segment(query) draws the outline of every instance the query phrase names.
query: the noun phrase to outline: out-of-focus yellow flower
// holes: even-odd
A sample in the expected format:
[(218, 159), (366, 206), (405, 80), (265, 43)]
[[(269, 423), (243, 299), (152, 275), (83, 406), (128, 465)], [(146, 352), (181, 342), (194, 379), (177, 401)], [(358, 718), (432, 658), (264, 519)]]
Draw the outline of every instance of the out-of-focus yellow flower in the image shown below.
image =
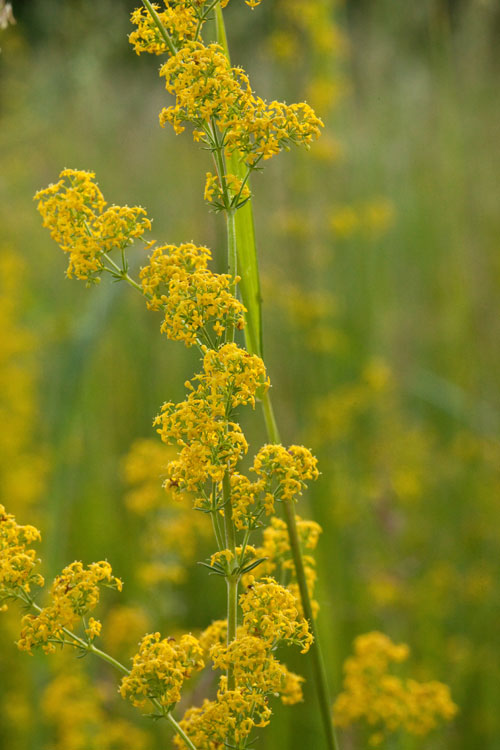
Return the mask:
[(370, 744), (376, 746), (391, 732), (401, 729), (423, 737), (443, 720), (449, 721), (456, 715), (457, 708), (450, 696), (449, 687), (437, 681), (421, 683), (411, 679), (405, 679), (392, 675), (389, 670), (390, 663), (400, 663), (408, 659), (409, 649), (405, 644), (395, 644), (386, 636), (378, 631), (356, 637), (354, 644), (354, 656), (348, 658), (344, 665), (344, 689), (336, 699), (333, 710), (335, 725), (346, 727), (363, 719), (371, 729)]

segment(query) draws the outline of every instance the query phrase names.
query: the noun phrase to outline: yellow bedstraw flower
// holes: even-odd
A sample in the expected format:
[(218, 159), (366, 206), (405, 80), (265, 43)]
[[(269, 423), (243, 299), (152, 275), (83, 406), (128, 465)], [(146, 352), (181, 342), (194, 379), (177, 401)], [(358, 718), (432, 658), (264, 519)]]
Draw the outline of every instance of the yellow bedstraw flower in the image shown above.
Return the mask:
[(207, 328), (207, 336), (210, 336), (208, 325), (215, 333), (217, 339), (222, 335), (228, 324), (238, 329), (243, 329), (245, 309), (232, 292), (237, 281), (227, 274), (215, 274), (206, 267), (211, 257), (210, 250), (189, 243), (178, 246), (166, 245), (155, 248), (149, 259), (149, 264), (141, 269), (140, 275), (143, 291), (148, 300), (149, 309), (160, 310), (165, 314), (161, 330), (171, 339), (184, 341), (188, 347), (196, 343), (199, 337), (203, 338), (203, 329)]
[[(263, 727), (268, 724), (271, 716), (271, 710), (268, 705), (266, 696), (256, 691), (246, 691), (238, 688), (231, 690), (227, 689), (225, 677), (221, 677), (219, 689), (216, 700), (205, 700), (201, 706), (187, 710), (180, 724), (198, 750), (219, 750), (225, 747), (228, 735), (232, 736), (236, 747), (245, 747), (245, 742), (254, 727)], [(174, 739), (174, 745), (178, 750), (182, 750), (185, 746), (182, 740), (177, 735)]]
[[(193, 39), (196, 31), (198, 21), (194, 4), (188, 0), (180, 0), (174, 4), (169, 2), (164, 3), (164, 10), (156, 3), (151, 3), (153, 7), (175, 46), (187, 40)], [(131, 21), (138, 28), (129, 35), (129, 42), (134, 46), (134, 50), (138, 56), (143, 52), (159, 55), (169, 53), (169, 49), (154, 20), (146, 8), (142, 7), (133, 11), (131, 15)]]
[(43, 219), (43, 225), (49, 229), (51, 236), (69, 256), (68, 276), (90, 281), (95, 281), (104, 268), (103, 253), (107, 253), (114, 249), (123, 249), (152, 227), (143, 207), (112, 206), (106, 209), (106, 201), (94, 180), (95, 176), (93, 172), (65, 169), (60, 174), (59, 182), (36, 193), (35, 197), (38, 201), (38, 209)]
[(306, 619), (300, 618), (294, 595), (269, 576), (257, 581), (250, 576), (247, 591), (242, 594), (239, 600), (243, 615), (243, 625), (249, 634), (256, 635), (272, 647), (280, 642), (295, 643), (302, 647), (301, 653), (306, 653), (309, 649), (313, 639)]
[(262, 524), (261, 520), (263, 515), (271, 515), (274, 511), (274, 495), (266, 491), (265, 482), (261, 480), (253, 482), (244, 475), (234, 471), (230, 476), (231, 495), (232, 519), (237, 530), (242, 530), (253, 529)]
[(100, 621), (96, 620), (91, 616), (89, 619), (88, 625), (85, 629), (85, 632), (89, 640), (93, 640), (100, 635), (102, 627), (102, 623)]
[(192, 393), (186, 401), (176, 404), (170, 402), (163, 405), (161, 413), (155, 420), (154, 424), (159, 425), (158, 432), (165, 443), (178, 445), (181, 449), (176, 460), (169, 463), (166, 468), (167, 477), (166, 488), (196, 491), (209, 479), (215, 482), (221, 482), (228, 467), (234, 468), (236, 464), (247, 451), (248, 446), (239, 424), (226, 421), (212, 411), (211, 406), (202, 399), (194, 398)]
[(302, 692), (301, 688), (302, 678), (292, 673), (272, 655), (270, 645), (259, 637), (242, 633), (228, 645), (219, 641), (212, 646), (210, 653), (214, 669), (227, 670), (231, 664), (236, 687), (251, 694), (256, 692), (262, 694), (281, 696), (284, 704), (291, 705), (302, 700)]
[(371, 632), (356, 638), (354, 642), (354, 656), (347, 659), (344, 665), (344, 689), (337, 698), (333, 707), (334, 721), (338, 726), (346, 727), (357, 721), (364, 719), (373, 731), (370, 744), (377, 745), (385, 738), (386, 734), (401, 729), (421, 737), (436, 727), (440, 720), (451, 720), (457, 712), (457, 707), (452, 700), (447, 686), (437, 681), (421, 683), (411, 679), (403, 679), (389, 673), (390, 662), (399, 663), (408, 659), (409, 649), (405, 644), (396, 645), (386, 636), (379, 632)]
[[(227, 642), (227, 619), (222, 620), (214, 620), (199, 636), (199, 641), (203, 649), (204, 657), (207, 662), (210, 658), (210, 652), (212, 647), (216, 644), (225, 645)], [(240, 638), (247, 633), (242, 626), (238, 626), (237, 631), (237, 638)]]
[(224, 175), (222, 187), (218, 176), (207, 171), (204, 195), (204, 200), (211, 204), (215, 210), (227, 210), (240, 208), (250, 197), (251, 193), (247, 183), (243, 184), (243, 179), (231, 174)]
[[(81, 562), (75, 561), (64, 569), (55, 579), (50, 590), (51, 604), (43, 609), (38, 615), (28, 614), (22, 619), (23, 627), (18, 644), (19, 649), (31, 652), (33, 648), (40, 647), (48, 654), (56, 650), (56, 644), (66, 642), (64, 628), (70, 629), (85, 615), (97, 606), (100, 596), (99, 586), (102, 585), (122, 591), (122, 581), (113, 576), (111, 566), (105, 561), (93, 562), (86, 569)], [(101, 623), (92, 619), (92, 625), (88, 624), (94, 638), (98, 633)]]
[[(263, 531), (263, 545), (255, 550), (255, 558), (266, 558), (253, 572), (257, 577), (273, 574), (277, 568), (281, 575), (292, 576), (286, 586), (296, 598), (296, 606), (303, 615), (299, 589), (296, 581), (295, 570), (286, 523), (280, 518), (272, 517), (267, 527)], [(315, 585), (317, 578), (315, 561), (311, 554), (305, 554), (306, 550), (315, 550), (322, 529), (316, 522), (302, 519), (296, 515), (297, 529), (299, 538), (303, 552), (304, 571), (311, 601), (312, 610), (315, 618), (319, 610), (319, 604), (313, 597)], [(244, 586), (247, 582), (246, 575), (242, 581)]]
[(203, 374), (195, 376), (193, 380), (199, 381), (198, 394), (208, 399), (217, 411), (220, 404), (227, 405), (232, 409), (250, 403), (254, 408), (256, 395), (258, 391), (263, 395), (268, 389), (270, 382), (262, 359), (256, 355), (252, 355), (234, 343), (227, 343), (217, 350), (208, 350), (204, 356), (203, 363)]
[(13, 515), (7, 514), (4, 506), (0, 504), (0, 610), (6, 609), (6, 605), (2, 605), (4, 601), (13, 598), (23, 597), (29, 595), (32, 585), (43, 586), (44, 580), (40, 574), (33, 571), (38, 562), (35, 550), (28, 548), (32, 543), (41, 539), (40, 532), (35, 527), (28, 525), (19, 525)]
[(185, 401), (178, 404), (170, 402), (163, 405), (161, 413), (155, 420), (154, 424), (159, 426), (158, 431), (165, 443), (181, 447), (177, 460), (170, 462), (166, 469), (167, 476), (166, 487), (184, 490), (198, 490), (209, 479), (216, 483), (221, 482), (228, 468), (233, 469), (249, 447), (238, 423), (227, 420), (232, 408), (249, 403), (254, 405), (257, 392), (266, 390), (269, 384), (262, 359), (239, 348), (236, 344), (229, 343), (216, 350), (206, 350), (203, 363), (203, 373), (192, 379), (199, 384), (195, 387), (190, 381), (186, 384), (190, 391)]
[(139, 652), (134, 656), (132, 669), (129, 675), (124, 677), (120, 686), (120, 693), (124, 699), (129, 699), (133, 705), (142, 708), (149, 699), (158, 701), (167, 711), (181, 699), (180, 691), (185, 680), (189, 678), (194, 670), (201, 670), (204, 666), (203, 653), (199, 640), (190, 634), (183, 635), (178, 643), (174, 638), (162, 639), (159, 632), (145, 636), (139, 645)]
[(260, 158), (267, 159), (294, 144), (307, 146), (318, 137), (323, 124), (306, 103), (288, 105), (275, 101), (268, 103), (253, 94), (246, 74), (240, 68), (232, 68), (221, 47), (216, 44), (205, 45), (200, 42), (190, 42), (185, 45), (162, 66), (160, 73), (166, 80), (166, 89), (176, 97), (175, 105), (163, 109), (160, 114), (160, 123), (163, 127), (168, 121), (177, 133), (183, 132), (186, 121), (195, 124), (194, 140), (202, 140), (212, 146), (214, 134), (209, 132), (214, 121), (223, 137), (223, 145), (227, 154), (237, 151), (243, 155), (247, 164), (252, 167)]
[(295, 499), (306, 485), (306, 480), (316, 480), (319, 475), (317, 467), (317, 460), (306, 447), (292, 445), (287, 449), (281, 445), (265, 445), (259, 451), (254, 460), (253, 469), (258, 475), (266, 480), (266, 486), (273, 491), (276, 498), (283, 501)]

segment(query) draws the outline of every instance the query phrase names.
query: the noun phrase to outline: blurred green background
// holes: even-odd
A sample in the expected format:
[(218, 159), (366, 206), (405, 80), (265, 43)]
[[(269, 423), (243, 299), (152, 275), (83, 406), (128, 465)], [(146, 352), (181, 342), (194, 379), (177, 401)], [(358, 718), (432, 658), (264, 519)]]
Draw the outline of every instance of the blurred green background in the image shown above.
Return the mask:
[[(280, 154), (253, 182), (257, 237), (262, 272), (265, 356), (284, 442), (308, 444), (319, 458), (322, 475), (298, 510), (324, 527), (318, 553), (320, 627), (333, 695), (340, 690), (343, 663), (357, 634), (376, 629), (410, 645), (413, 677), (446, 681), (460, 710), (455, 722), (423, 739), (400, 735), (384, 743), (389, 750), (498, 749), (500, 742), (499, 470), (500, 196), (499, 4), (492, 0), (428, 0), (420, 3), (314, 0), (293, 14), (284, 0), (264, 0), (256, 12), (233, 0), (226, 12), (233, 62), (246, 68), (257, 91), (270, 98), (311, 102), (325, 121), (325, 133), (309, 153)], [(31, 197), (67, 167), (93, 170), (109, 203), (143, 205), (154, 219), (154, 236), (168, 243), (191, 241), (211, 247), (224, 268), (224, 225), (203, 206), (203, 184), (210, 160), (190, 139), (160, 128), (156, 116), (166, 100), (156, 58), (135, 56), (128, 44), (130, 2), (37, 0), (13, 3), (17, 24), (0, 33), (0, 205), (2, 416), (1, 502), (24, 523), (39, 522), (45, 534), (41, 552), (48, 577), (72, 560), (108, 559), (126, 584), (121, 598), (110, 594), (109, 613), (126, 633), (113, 647), (126, 660), (145, 629), (167, 632), (205, 627), (224, 612), (224, 589), (193, 563), (180, 582), (153, 535), (160, 511), (138, 514), (124, 499), (128, 491), (123, 460), (136, 440), (154, 437), (151, 421), (163, 401), (183, 398), (183, 382), (197, 366), (196, 354), (159, 336), (159, 321), (130, 290), (107, 281), (92, 289), (64, 278), (65, 259), (43, 228)], [(118, 721), (150, 727), (115, 697), (115, 680), (102, 665), (85, 664), (100, 692), (92, 704), (83, 667), (16, 653), (17, 615), (3, 615), (0, 660), (0, 747), (10, 750), (165, 748), (166, 729), (153, 725), (150, 742)], [(312, 686), (306, 686), (306, 703), (297, 709), (276, 708), (276, 720), (261, 734), (259, 748), (323, 748)], [(253, 451), (265, 440), (259, 411), (244, 422)], [(341, 734), (343, 750), (365, 749), (368, 737), (358, 728)], [(203, 559), (211, 548), (202, 532), (193, 559)], [(117, 740), (99, 734), (99, 726), (113, 727)], [(309, 676), (305, 659), (289, 665)], [(132, 249), (136, 270), (145, 258)], [(63, 683), (68, 670), (75, 675), (75, 685)]]

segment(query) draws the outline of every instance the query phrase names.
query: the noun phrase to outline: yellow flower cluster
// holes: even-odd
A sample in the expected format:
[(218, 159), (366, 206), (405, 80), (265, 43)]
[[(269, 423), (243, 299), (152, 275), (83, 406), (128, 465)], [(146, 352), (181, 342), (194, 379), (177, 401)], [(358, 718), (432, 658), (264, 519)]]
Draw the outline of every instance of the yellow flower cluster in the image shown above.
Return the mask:
[[(66, 642), (64, 630), (73, 628), (80, 619), (95, 608), (99, 601), (100, 595), (99, 586), (102, 585), (122, 591), (122, 581), (113, 576), (111, 566), (105, 561), (92, 563), (86, 568), (78, 560), (68, 566), (56, 577), (50, 590), (51, 604), (41, 610), (38, 615), (28, 614), (23, 617), (23, 627), (18, 644), (19, 649), (31, 652), (33, 648), (41, 647), (46, 654), (56, 651), (56, 644), (62, 644)], [(100, 623), (91, 617), (87, 630), (87, 636), (91, 639), (100, 633)]]
[[(218, 694), (216, 700), (205, 700), (201, 707), (188, 709), (180, 724), (199, 750), (213, 750), (224, 746), (230, 736), (236, 747), (244, 747), (246, 741), (254, 727), (264, 727), (269, 723), (271, 715), (268, 697), (279, 696), (285, 705), (292, 705), (302, 700), (302, 686), (303, 678), (291, 672), (275, 658), (272, 652), (281, 643), (298, 643), (306, 652), (312, 640), (306, 621), (299, 619), (292, 595), (270, 577), (260, 582), (252, 582), (247, 592), (239, 598), (243, 613), (243, 623), (237, 630), (236, 638), (227, 644), (227, 620), (214, 621), (200, 636), (200, 643), (207, 657), (212, 660), (214, 669), (231, 670), (234, 687), (228, 691), (226, 676), (220, 677)], [(180, 742), (175, 739), (176, 747), (181, 748)], [(232, 559), (232, 555), (220, 554), (224, 557)]]
[(124, 699), (129, 699), (135, 707), (143, 707), (148, 700), (153, 700), (161, 705), (168, 712), (180, 699), (180, 691), (185, 680), (189, 678), (194, 670), (200, 670), (204, 668), (203, 652), (199, 641), (190, 634), (183, 635), (178, 643), (174, 638), (162, 639), (159, 632), (145, 636), (139, 645), (139, 652), (133, 657), (133, 666), (130, 674), (124, 677), (120, 686), (120, 693)]
[(256, 582), (250, 575), (247, 591), (242, 594), (239, 601), (243, 614), (243, 626), (249, 634), (258, 636), (272, 648), (279, 642), (294, 643), (301, 646), (301, 652), (306, 653), (309, 649), (313, 639), (306, 620), (300, 617), (293, 594), (270, 577), (265, 577)]
[(260, 357), (251, 354), (231, 342), (224, 345), (217, 350), (209, 350), (205, 353), (203, 361), (204, 374), (195, 376), (194, 380), (200, 381), (198, 395), (212, 403), (214, 413), (218, 413), (221, 405), (233, 409), (240, 405), (245, 405), (250, 403), (254, 408), (256, 393), (264, 394), (269, 387), (270, 382), (266, 375), (265, 365)]
[(260, 480), (253, 482), (244, 475), (234, 471), (230, 478), (231, 488), (231, 496), (232, 518), (237, 530), (252, 530), (259, 525), (263, 514), (270, 515), (274, 512), (274, 496), (271, 492), (266, 492), (264, 480)]
[(204, 199), (213, 206), (215, 211), (240, 208), (250, 197), (250, 190), (247, 184), (240, 178), (232, 174), (227, 174), (223, 176), (222, 183), (217, 175), (207, 172), (204, 195)]
[[(207, 17), (207, 9), (203, 6), (208, 6), (208, 12), (211, 8), (210, 0), (177, 0), (173, 2), (165, 0), (163, 10), (158, 3), (151, 3), (157, 16), (170, 38), (175, 49), (181, 46), (183, 42), (194, 39)], [(131, 22), (138, 28), (129, 35), (129, 41), (138, 55), (144, 52), (157, 55), (170, 53), (170, 49), (164, 38), (150, 14), (145, 8), (138, 8), (131, 13)], [(246, 4), (253, 9), (259, 5), (262, 0), (245, 0)], [(230, 0), (220, 0), (221, 8), (225, 8)]]
[[(198, 21), (194, 3), (187, 0), (179, 0), (174, 4), (165, 2), (165, 9), (161, 10), (157, 3), (151, 3), (159, 19), (172, 39), (173, 44), (177, 47), (182, 42), (193, 39), (196, 32)], [(133, 45), (137, 56), (144, 52), (158, 55), (168, 53), (169, 49), (157, 26), (148, 10), (142, 7), (133, 11), (131, 15), (131, 21), (138, 28), (129, 35), (129, 42)]]
[[(296, 605), (302, 615), (302, 608), (300, 594), (295, 574), (295, 570), (286, 523), (281, 518), (271, 517), (269, 526), (263, 530), (263, 544), (255, 550), (255, 558), (266, 558), (255, 570), (259, 576), (272, 574), (278, 569), (282, 576), (292, 576), (286, 587), (296, 596)], [(303, 553), (304, 570), (314, 616), (319, 612), (319, 604), (313, 597), (315, 585), (317, 579), (315, 558), (307, 552), (315, 549), (322, 530), (319, 524), (310, 520), (304, 520), (296, 515), (297, 530)]]
[(267, 489), (273, 492), (276, 499), (283, 501), (292, 500), (301, 494), (307, 480), (316, 480), (319, 475), (317, 467), (317, 460), (305, 446), (292, 445), (288, 449), (281, 445), (265, 445), (259, 451), (254, 460), (253, 469), (259, 477), (265, 479)]
[(231, 291), (238, 280), (227, 274), (215, 274), (206, 267), (211, 255), (209, 249), (188, 243), (180, 246), (166, 245), (155, 248), (149, 259), (149, 264), (141, 269), (140, 275), (143, 292), (148, 299), (148, 307), (153, 310), (160, 310), (165, 314), (161, 330), (171, 339), (184, 341), (187, 346), (191, 346), (201, 340), (213, 346), (209, 325), (219, 341), (228, 324), (238, 329), (243, 329), (245, 309)]
[(61, 172), (59, 181), (36, 193), (35, 197), (38, 201), (38, 209), (43, 219), (43, 226), (48, 228), (52, 237), (70, 257), (66, 275), (89, 281), (95, 281), (104, 268), (103, 255), (114, 249), (122, 250), (152, 227), (144, 208), (112, 205), (106, 209), (106, 201), (94, 180), (95, 174), (90, 172), (66, 169)]
[[(245, 747), (245, 742), (254, 727), (265, 727), (269, 722), (271, 713), (266, 696), (255, 691), (251, 693), (239, 688), (228, 690), (224, 676), (220, 681), (220, 686), (216, 700), (205, 699), (202, 706), (188, 709), (180, 723), (180, 725), (198, 750), (217, 750), (226, 746), (228, 735), (234, 740), (234, 747)], [(183, 750), (185, 746), (183, 740), (176, 736), (174, 740), (175, 747), (179, 750)]]
[(163, 405), (161, 414), (154, 420), (163, 441), (168, 444), (177, 444), (180, 449), (177, 460), (170, 462), (167, 467), (167, 487), (179, 490), (199, 491), (208, 479), (220, 484), (229, 466), (232, 470), (247, 450), (248, 446), (239, 424), (228, 420), (228, 415), (235, 406), (249, 403), (254, 404), (256, 392), (269, 386), (261, 358), (250, 354), (230, 342), (217, 350), (207, 350), (204, 356), (204, 372), (193, 379), (198, 381), (196, 389), (190, 382), (186, 383), (190, 391), (185, 401), (178, 404), (170, 402)]
[(163, 109), (160, 114), (160, 122), (163, 127), (168, 121), (177, 133), (183, 132), (186, 121), (195, 125), (194, 138), (212, 145), (217, 138), (228, 155), (236, 151), (243, 155), (247, 165), (252, 166), (262, 158), (267, 159), (293, 144), (309, 146), (311, 142), (319, 136), (322, 123), (306, 103), (288, 105), (275, 101), (268, 103), (253, 94), (246, 74), (240, 69), (231, 67), (221, 47), (216, 44), (205, 45), (200, 42), (188, 42), (162, 66), (160, 73), (166, 80), (166, 90), (176, 97), (175, 105)]
[[(221, 646), (227, 644), (227, 619), (214, 621), (199, 635), (199, 640), (202, 647), (205, 659), (208, 661), (210, 655), (210, 651), (213, 646), (217, 644)], [(237, 629), (237, 639), (245, 635), (245, 631), (240, 625)]]
[(399, 663), (408, 659), (409, 649), (405, 644), (396, 645), (386, 636), (379, 632), (372, 632), (355, 638), (354, 647), (355, 655), (347, 659), (344, 665), (344, 690), (336, 699), (333, 710), (335, 724), (344, 728), (363, 718), (373, 731), (370, 742), (373, 746), (381, 743), (386, 733), (402, 729), (421, 737), (436, 727), (440, 720), (451, 720), (458, 710), (450, 696), (449, 687), (437, 681), (421, 683), (411, 679), (404, 679), (389, 673), (390, 662)]
[[(7, 514), (4, 506), (0, 504), (0, 606), (6, 600), (13, 598), (23, 598), (30, 593), (32, 585), (43, 586), (44, 580), (40, 574), (33, 571), (38, 561), (35, 550), (28, 548), (34, 542), (40, 540), (40, 532), (35, 527), (28, 525), (19, 525), (13, 515)], [(5, 605), (0, 607), (0, 611), (6, 608)]]
[(176, 443), (181, 449), (176, 460), (169, 463), (167, 467), (167, 478), (165, 486), (170, 489), (196, 492), (210, 479), (216, 483), (221, 483), (228, 466), (234, 469), (236, 464), (247, 451), (248, 446), (240, 426), (234, 422), (228, 422), (213, 414), (208, 404), (190, 394), (187, 399), (179, 404), (167, 403), (162, 406), (162, 411), (155, 421), (155, 425), (161, 425), (158, 431), (163, 441), (169, 444)]
[(221, 643), (216, 643), (209, 652), (215, 669), (227, 670), (231, 665), (236, 686), (241, 690), (246, 690), (250, 694), (254, 692), (277, 695), (286, 694), (286, 703), (298, 702), (303, 699), (300, 686), (303, 679), (292, 673), (272, 655), (269, 643), (258, 637), (251, 635), (242, 635), (228, 645)]

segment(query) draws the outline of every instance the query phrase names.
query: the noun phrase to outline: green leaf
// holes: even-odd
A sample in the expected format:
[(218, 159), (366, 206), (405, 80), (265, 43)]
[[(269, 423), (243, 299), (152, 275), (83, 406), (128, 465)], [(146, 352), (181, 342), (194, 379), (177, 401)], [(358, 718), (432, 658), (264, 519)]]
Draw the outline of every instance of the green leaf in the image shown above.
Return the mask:
[[(262, 338), (261, 305), (261, 297), (255, 236), (252, 202), (249, 198), (246, 203), (236, 211), (235, 218), (238, 270), (238, 275), (242, 277), (239, 286), (243, 303), (247, 310), (246, 319), (245, 336), (247, 349), (252, 354), (263, 357)], [(216, 40), (223, 48), (228, 60), (230, 59), (221, 6), (218, 4), (215, 9), (216, 31)], [(228, 159), (231, 173), (242, 179), (246, 177), (247, 167), (236, 152)]]
[[(238, 274), (241, 278), (239, 285), (243, 304), (247, 308), (245, 334), (247, 348), (250, 353), (262, 357), (262, 333), (261, 294), (255, 236), (252, 202), (250, 198), (235, 214), (235, 221), (238, 267)], [(246, 174), (246, 166), (242, 164), (237, 154), (233, 154), (229, 160), (231, 172), (243, 179)]]

